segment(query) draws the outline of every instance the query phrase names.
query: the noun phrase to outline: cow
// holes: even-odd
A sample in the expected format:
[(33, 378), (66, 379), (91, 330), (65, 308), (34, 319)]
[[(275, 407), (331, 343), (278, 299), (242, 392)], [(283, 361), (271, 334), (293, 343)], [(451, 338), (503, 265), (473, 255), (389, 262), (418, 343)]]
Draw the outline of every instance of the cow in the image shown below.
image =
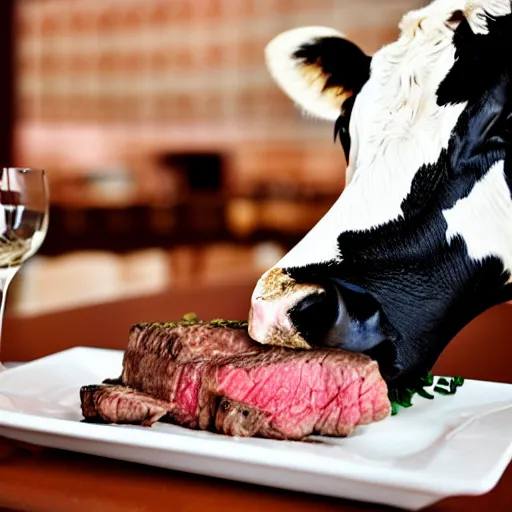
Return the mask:
[(472, 320), (491, 307), (512, 299), (512, 8), (510, 0), (435, 0), (426, 6), (406, 13), (400, 21), (398, 38), (370, 56), (337, 29), (320, 26), (293, 28), (275, 36), (264, 49), (267, 68), (276, 85), (307, 115), (332, 123), (336, 144), (339, 138), (346, 160), (345, 187), (337, 201), (304, 238), (258, 279), (250, 301), (249, 334), (259, 343), (297, 348), (330, 347), (363, 353), (376, 359), (388, 384), (395, 387), (408, 386), (429, 372), (452, 339)]

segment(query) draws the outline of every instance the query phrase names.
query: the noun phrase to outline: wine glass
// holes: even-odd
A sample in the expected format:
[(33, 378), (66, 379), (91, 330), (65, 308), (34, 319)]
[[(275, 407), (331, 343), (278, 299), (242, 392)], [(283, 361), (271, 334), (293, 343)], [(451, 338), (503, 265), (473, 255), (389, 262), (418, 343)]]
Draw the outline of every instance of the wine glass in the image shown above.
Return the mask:
[[(48, 185), (45, 170), (39, 169), (10, 167), (1, 169), (0, 174), (0, 317), (0, 348), (1, 346), (2, 330), (6, 300), (6, 294), (10, 283), (23, 264), (39, 250), (46, 236), (49, 219), (49, 196)], [(5, 370), (5, 366), (0, 361), (0, 371)]]

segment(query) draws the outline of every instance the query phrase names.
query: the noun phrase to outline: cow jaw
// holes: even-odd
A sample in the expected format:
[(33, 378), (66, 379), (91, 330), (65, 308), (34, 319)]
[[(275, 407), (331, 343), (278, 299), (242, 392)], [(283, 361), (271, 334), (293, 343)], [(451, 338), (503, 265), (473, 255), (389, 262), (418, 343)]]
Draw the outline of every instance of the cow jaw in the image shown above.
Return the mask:
[(309, 283), (298, 283), (279, 268), (275, 267), (265, 273), (258, 282), (253, 293), (249, 318), (249, 335), (256, 341), (263, 344), (299, 349), (307, 349), (311, 347), (294, 325), (289, 314), (304, 300), (312, 296), (321, 296), (325, 295), (325, 289), (320, 285)]

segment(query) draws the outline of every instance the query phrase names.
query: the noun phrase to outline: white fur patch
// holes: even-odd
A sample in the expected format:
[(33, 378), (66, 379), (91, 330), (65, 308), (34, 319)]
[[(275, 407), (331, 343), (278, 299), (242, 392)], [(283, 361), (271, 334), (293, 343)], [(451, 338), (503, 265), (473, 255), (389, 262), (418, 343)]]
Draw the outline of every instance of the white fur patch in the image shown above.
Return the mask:
[(277, 36), (266, 46), (265, 53), (266, 64), (269, 72), (278, 85), (306, 114), (323, 119), (334, 121), (339, 117), (342, 100), (338, 105), (333, 104), (332, 98), (321, 92), (325, 81), (321, 79), (311, 83), (306, 79), (298, 64), (291, 56), (301, 45), (317, 38), (326, 37), (345, 37), (342, 33), (334, 29), (327, 27), (312, 26), (289, 30)]
[(404, 16), (399, 27), (404, 31), (413, 30), (419, 30), (428, 31), (432, 24), (438, 22), (446, 22), (454, 12), (461, 11), (467, 20), (473, 32), (476, 34), (484, 35), (488, 33), (488, 19), (507, 15), (512, 12), (512, 5), (511, 0), (435, 0), (425, 7), (408, 13)]
[(458, 235), (462, 237), (467, 246), (469, 257), (475, 261), (482, 261), (485, 257), (494, 256), (500, 258), (503, 262), (506, 270), (512, 272), (512, 238), (510, 234), (512, 227), (512, 205), (511, 194), (505, 178), (503, 161), (498, 161), (474, 187), (468, 197), (461, 199), (449, 210), (442, 212), (448, 224), (446, 236), (448, 242)]
[(484, 35), (488, 33), (488, 19), (491, 18), (506, 16), (512, 12), (512, 4), (510, 0), (471, 0), (467, 1), (466, 14), (468, 22), (474, 33)]

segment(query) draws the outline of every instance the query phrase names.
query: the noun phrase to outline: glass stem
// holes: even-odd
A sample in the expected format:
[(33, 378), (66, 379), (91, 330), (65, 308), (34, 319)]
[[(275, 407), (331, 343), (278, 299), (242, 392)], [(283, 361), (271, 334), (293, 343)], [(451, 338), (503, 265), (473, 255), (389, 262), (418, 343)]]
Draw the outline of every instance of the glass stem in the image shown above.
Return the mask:
[[(9, 267), (7, 268), (1, 268), (0, 271), (0, 354), (1, 352), (1, 348), (3, 329), (4, 315), (6, 303), (6, 297), (9, 285), (19, 269), (19, 267)], [(8, 369), (0, 362), (0, 372)]]

